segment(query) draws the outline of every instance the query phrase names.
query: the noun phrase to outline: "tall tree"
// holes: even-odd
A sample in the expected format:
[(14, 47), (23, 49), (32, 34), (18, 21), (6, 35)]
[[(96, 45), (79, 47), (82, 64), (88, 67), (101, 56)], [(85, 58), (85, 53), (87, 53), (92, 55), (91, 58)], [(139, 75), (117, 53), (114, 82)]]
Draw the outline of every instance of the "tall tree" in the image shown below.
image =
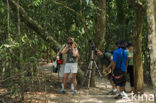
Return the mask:
[[(106, 0), (98, 0), (97, 3), (97, 5), (100, 10), (98, 12), (99, 16), (97, 17), (96, 28), (96, 33), (95, 38), (94, 36), (96, 43), (95, 41), (97, 48), (102, 48), (100, 47), (104, 46), (104, 41), (105, 43), (104, 37), (106, 33)], [(91, 86), (95, 87), (93, 86), (95, 86), (95, 77), (96, 69), (94, 68), (92, 73)], [(101, 68), (101, 65), (100, 66)]]
[(149, 28), (148, 31), (149, 42), (150, 54), (150, 65), (151, 75), (153, 86), (155, 90), (154, 92), (156, 93), (156, 45), (155, 47), (156, 43), (156, 20), (155, 22), (156, 18), (155, 13), (156, 12), (154, 7), (156, 6), (155, 4), (154, 6), (154, 0), (147, 0), (147, 19)]
[[(19, 42), (18, 40), (19, 44), (19, 67), (21, 75), (20, 82), (20, 92), (21, 90), (20, 94), (20, 98), (22, 102), (24, 99), (24, 91), (23, 78), (23, 74), (22, 74), (24, 70), (23, 69), (23, 57), (22, 48), (23, 50), (22, 44), (22, 40), (21, 29), (20, 24), (21, 26), (21, 21), (20, 17), (19, 6), (17, 6), (17, 22), (18, 20), (17, 27), (18, 34)], [(19, 5), (19, 0), (17, 0), (17, 4)]]
[(9, 1), (7, 0), (7, 30), (8, 28), (7, 32), (9, 33), (7, 33), (9, 40), (10, 38), (10, 10)]
[(143, 93), (144, 81), (143, 76), (143, 72), (142, 57), (142, 31), (144, 19), (145, 14), (145, 10), (144, 5), (139, 1), (141, 0), (129, 0), (129, 2), (132, 6), (135, 11), (135, 16), (136, 14), (135, 21), (135, 25), (133, 33), (133, 37), (134, 49), (134, 70), (135, 82), (134, 80), (135, 84), (134, 82), (135, 86), (135, 93), (139, 93), (137, 92)]
[(120, 24), (124, 24), (125, 20), (124, 9), (124, 1), (126, 0), (116, 0), (117, 9), (117, 13), (118, 23)]
[(102, 45), (103, 46), (105, 39), (104, 41), (104, 37), (106, 33), (106, 0), (98, 0), (98, 4), (97, 4), (100, 10), (99, 11), (99, 16), (97, 17), (96, 30), (96, 36), (95, 37), (97, 46), (99, 49)]

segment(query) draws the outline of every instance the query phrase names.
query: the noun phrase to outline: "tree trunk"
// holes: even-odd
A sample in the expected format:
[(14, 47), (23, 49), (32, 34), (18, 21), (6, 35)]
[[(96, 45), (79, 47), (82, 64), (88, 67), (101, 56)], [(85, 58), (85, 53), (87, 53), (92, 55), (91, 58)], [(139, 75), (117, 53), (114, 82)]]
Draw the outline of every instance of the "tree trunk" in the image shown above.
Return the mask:
[(155, 12), (156, 12), (154, 6), (154, 0), (147, 0), (147, 9), (148, 7), (147, 12), (147, 19), (149, 28), (148, 31), (149, 32), (148, 37), (149, 41), (150, 55), (150, 65), (151, 75), (154, 91), (155, 94), (156, 92), (156, 45), (155, 47), (156, 43), (156, 24), (155, 17), (156, 19)]
[(149, 46), (148, 41), (149, 43), (148, 37), (148, 33), (144, 33), (142, 42), (143, 44), (142, 43), (143, 47), (142, 45), (143, 49), (142, 51), (143, 53), (144, 61), (143, 65), (143, 69), (144, 81), (148, 84), (152, 85), (152, 82), (150, 74), (151, 74), (150, 69), (150, 53)]
[[(102, 48), (100, 47), (104, 46), (104, 40), (105, 42), (104, 37), (106, 33), (106, 0), (99, 0), (98, 2), (98, 6), (100, 10), (99, 12), (100, 16), (98, 17), (97, 18), (96, 31), (95, 40), (96, 42), (95, 43), (97, 47), (98, 48)], [(91, 87), (95, 87), (96, 85), (95, 84), (95, 80), (96, 68), (94, 67), (92, 72), (91, 83)], [(97, 57), (95, 60), (97, 61)]]
[[(156, 25), (156, 0), (154, 0), (154, 7), (155, 19), (155, 23)], [(155, 25), (155, 30), (156, 30), (156, 26)]]
[(97, 17), (96, 32), (95, 39), (97, 47), (98, 48), (102, 47), (104, 44), (104, 40), (105, 42), (104, 37), (106, 33), (106, 0), (99, 0), (98, 2), (98, 6), (100, 10), (99, 12), (100, 16), (98, 17)]
[(117, 13), (118, 23), (122, 25), (123, 23), (124, 25), (125, 20), (124, 9), (123, 4), (124, 6), (124, 2), (123, 1), (125, 0), (116, 0), (117, 9)]
[(7, 35), (8, 33), (8, 39), (10, 39), (10, 10), (9, 1), (7, 0), (7, 30), (8, 28), (7, 33), (8, 31)]
[[(19, 68), (20, 66), (19, 70), (19, 74), (21, 74), (20, 77), (20, 95), (19, 93), (20, 97), (20, 101), (23, 101), (24, 99), (24, 88), (23, 81), (24, 77), (23, 79), (24, 75), (23, 77), (24, 73), (23, 75), (24, 67), (23, 69), (24, 64), (23, 66), (24, 63), (23, 58), (22, 48), (23, 49), (22, 45), (22, 41), (21, 38), (22, 38), (20, 25), (21, 25), (20, 15), (19, 10), (19, 6), (17, 6), (17, 22), (18, 20), (17, 25), (18, 34), (19, 42), (18, 40), (19, 44)], [(19, 0), (17, 0), (17, 4), (19, 4)]]
[(133, 36), (134, 40), (133, 38), (134, 48), (134, 74), (135, 82), (134, 80), (135, 88), (135, 93), (139, 93), (137, 92), (143, 93), (144, 82), (143, 77), (143, 73), (142, 58), (142, 31), (144, 19), (145, 13), (145, 9), (141, 2), (140, 2), (137, 0), (130, 0), (135, 11), (136, 16), (135, 21), (135, 25), (133, 33)]

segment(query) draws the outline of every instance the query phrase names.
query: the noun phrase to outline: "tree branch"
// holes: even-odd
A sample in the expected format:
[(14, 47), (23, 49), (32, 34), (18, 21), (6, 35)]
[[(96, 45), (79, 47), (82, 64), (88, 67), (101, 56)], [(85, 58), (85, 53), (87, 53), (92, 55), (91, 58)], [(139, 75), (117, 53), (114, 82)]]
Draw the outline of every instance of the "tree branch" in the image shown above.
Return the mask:
[(38, 22), (32, 19), (27, 13), (24, 9), (25, 8), (23, 8), (13, 0), (9, 0), (10, 4), (15, 7), (19, 7), (19, 12), (22, 20), (27, 26), (33, 30), (43, 39), (48, 42), (53, 42), (55, 46), (59, 47), (60, 49), (61, 45), (51, 36), (50, 36), (48, 32), (39, 24), (38, 23)]
[(74, 13), (79, 16), (81, 16), (80, 13), (69, 7), (59, 2), (57, 2), (53, 0), (48, 0), (51, 2), (55, 4), (63, 7)]

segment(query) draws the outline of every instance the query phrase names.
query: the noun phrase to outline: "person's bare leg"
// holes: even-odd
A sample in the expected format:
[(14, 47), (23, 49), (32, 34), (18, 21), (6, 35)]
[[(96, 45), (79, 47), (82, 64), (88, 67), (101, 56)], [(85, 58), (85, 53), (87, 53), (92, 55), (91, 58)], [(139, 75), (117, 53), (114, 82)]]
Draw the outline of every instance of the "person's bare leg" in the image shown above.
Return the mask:
[(112, 85), (112, 89), (116, 89), (116, 86), (114, 82), (112, 81), (114, 80), (110, 80), (110, 84)]
[(74, 85), (74, 90), (76, 90), (77, 82), (76, 77), (77, 73), (73, 73), (72, 76), (72, 81)]
[(66, 88), (67, 81), (68, 79), (69, 73), (65, 73), (64, 78), (64, 88)]
[(125, 88), (124, 86), (121, 87), (120, 85), (120, 92), (123, 92)]
[(63, 77), (59, 78), (61, 79), (61, 85), (63, 91), (64, 89), (64, 78)]
[(134, 87), (131, 87), (131, 91), (134, 92)]
[(74, 84), (72, 78), (72, 74), (70, 74), (71, 84), (71, 88), (72, 92), (74, 89)]

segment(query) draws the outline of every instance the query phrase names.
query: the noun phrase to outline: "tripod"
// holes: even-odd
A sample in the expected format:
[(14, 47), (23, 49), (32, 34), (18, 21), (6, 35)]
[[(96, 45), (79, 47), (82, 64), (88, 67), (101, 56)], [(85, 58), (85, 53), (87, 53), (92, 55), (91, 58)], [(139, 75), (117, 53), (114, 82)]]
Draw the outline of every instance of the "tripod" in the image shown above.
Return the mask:
[[(89, 77), (88, 77), (88, 90), (90, 87), (91, 76), (92, 76), (93, 63), (95, 65), (96, 69), (98, 72), (101, 78), (102, 77), (102, 75), (97, 65), (95, 60), (94, 60), (94, 53), (95, 53), (95, 49), (93, 47), (91, 51), (91, 59), (89, 63), (87, 72), (86, 72), (85, 77), (86, 79), (83, 81), (82, 86), (87, 78), (87, 77), (89, 75)], [(90, 73), (88, 74), (88, 73)]]

